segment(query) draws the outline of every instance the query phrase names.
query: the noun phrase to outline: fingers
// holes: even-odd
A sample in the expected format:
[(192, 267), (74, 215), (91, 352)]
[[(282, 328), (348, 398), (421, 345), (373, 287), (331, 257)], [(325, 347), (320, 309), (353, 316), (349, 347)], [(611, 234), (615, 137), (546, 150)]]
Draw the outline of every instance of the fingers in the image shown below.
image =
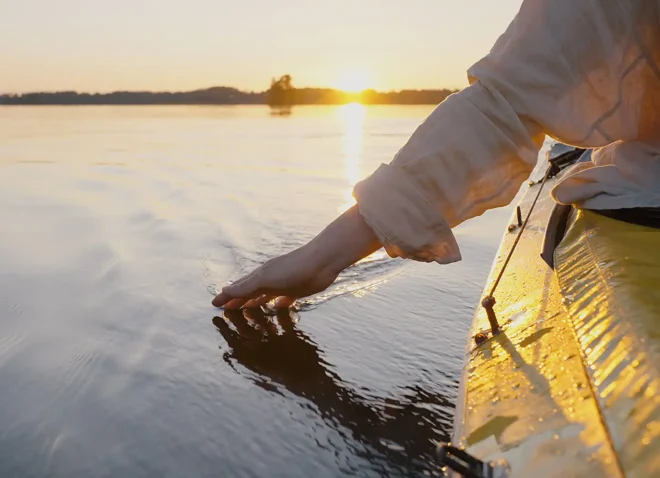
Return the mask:
[(274, 305), (276, 309), (287, 309), (291, 307), (295, 302), (296, 299), (293, 297), (283, 296), (279, 296), (275, 301)]
[(262, 266), (243, 278), (223, 288), (222, 292), (234, 298), (251, 298), (255, 297), (259, 294), (259, 290), (262, 285), (261, 282), (263, 265)]
[[(245, 296), (235, 294), (226, 292), (228, 287), (225, 287), (220, 294), (217, 295), (212, 301), (212, 305), (216, 307), (223, 307), (227, 309), (235, 309), (241, 307), (248, 302), (250, 302), (255, 299), (260, 299), (261, 295), (257, 293)], [(269, 301), (263, 302), (265, 303)]]
[(247, 295), (239, 294), (233, 292), (238, 289), (230, 289), (233, 286), (227, 286), (212, 300), (212, 305), (216, 307), (221, 307), (227, 310), (231, 310), (243, 308), (258, 308), (264, 306), (275, 299), (274, 304), (274, 309), (286, 309), (294, 305), (296, 298), (288, 296), (277, 296), (269, 294), (260, 294), (256, 291)]
[(222, 293), (221, 292), (212, 302), (212, 304), (217, 307), (222, 307), (226, 310), (231, 310), (257, 308), (264, 306), (270, 302), (275, 298), (274, 302), (274, 309), (287, 309), (293, 306), (295, 303), (296, 298), (287, 296), (281, 296), (276, 298), (272, 295), (264, 294), (252, 299), (240, 298), (231, 298)]
[(276, 297), (272, 295), (264, 294), (255, 299), (251, 299), (246, 302), (242, 307), (248, 309), (255, 308), (259, 308), (265, 305)]
[[(250, 274), (231, 284), (223, 288), (220, 294), (219, 294), (213, 299), (212, 304), (216, 307), (225, 307), (226, 309), (232, 299), (245, 299), (245, 301), (256, 298), (260, 295), (261, 279), (261, 267)], [(238, 308), (235, 304), (232, 308)]]
[[(229, 310), (244, 308), (245, 309), (259, 308), (264, 305), (273, 300), (274, 296), (265, 294), (253, 299), (232, 299), (224, 304), (224, 309)], [(287, 302), (284, 302), (284, 305), (277, 308), (288, 307)]]
[(212, 301), (212, 305), (216, 307), (222, 307), (232, 299), (232, 297), (222, 292), (216, 296)]
[(247, 301), (247, 299), (232, 299), (224, 305), (224, 309), (229, 310), (236, 310), (241, 308)]

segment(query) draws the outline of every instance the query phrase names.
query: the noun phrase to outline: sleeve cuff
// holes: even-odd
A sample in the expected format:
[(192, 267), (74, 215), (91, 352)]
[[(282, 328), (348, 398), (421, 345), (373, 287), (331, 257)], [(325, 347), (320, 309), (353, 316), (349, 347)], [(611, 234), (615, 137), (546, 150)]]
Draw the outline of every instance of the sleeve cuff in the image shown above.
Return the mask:
[(382, 164), (373, 174), (356, 185), (353, 192), (361, 215), (377, 236), (390, 257), (399, 257), (424, 262), (436, 262), (442, 264), (447, 264), (460, 261), (461, 255), (459, 247), (448, 223), (440, 212), (413, 183), (404, 170), (395, 166)]

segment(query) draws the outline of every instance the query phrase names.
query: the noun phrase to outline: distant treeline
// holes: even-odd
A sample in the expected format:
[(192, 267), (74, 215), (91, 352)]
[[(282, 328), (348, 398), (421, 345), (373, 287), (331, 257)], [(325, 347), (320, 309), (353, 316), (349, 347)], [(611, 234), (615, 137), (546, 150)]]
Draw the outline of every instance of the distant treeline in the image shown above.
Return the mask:
[(280, 80), (274, 81), (269, 90), (264, 92), (247, 92), (228, 87), (217, 87), (185, 92), (139, 92), (123, 91), (101, 94), (80, 93), (73, 91), (14, 94), (0, 95), (0, 105), (249, 105), (268, 104), (274, 107), (286, 107), (298, 105), (326, 105), (343, 104), (357, 101), (366, 104), (394, 104), (405, 105), (438, 104), (455, 91), (449, 90), (405, 90), (393, 92), (378, 92), (374, 90), (367, 90), (360, 93), (349, 93), (333, 89), (317, 88), (295, 88), (290, 85), (290, 76), (288, 87), (281, 90)]
[(265, 103), (266, 93), (257, 93), (243, 92), (233, 88), (221, 87), (215, 87), (207, 89), (184, 92), (161, 92), (123, 91), (101, 94), (79, 93), (74, 91), (30, 93), (0, 96), (0, 105), (175, 105), (198, 104), (258, 104)]

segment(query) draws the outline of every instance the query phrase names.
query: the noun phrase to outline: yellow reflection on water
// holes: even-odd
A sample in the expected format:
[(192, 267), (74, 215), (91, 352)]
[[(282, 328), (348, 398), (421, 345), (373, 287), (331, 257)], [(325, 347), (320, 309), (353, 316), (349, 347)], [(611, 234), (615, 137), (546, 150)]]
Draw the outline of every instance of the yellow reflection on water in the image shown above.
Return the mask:
[(340, 212), (345, 211), (355, 204), (355, 200), (352, 195), (354, 185), (359, 181), (360, 177), (361, 154), (362, 150), (363, 130), (366, 114), (366, 109), (364, 105), (357, 103), (351, 103), (342, 106), (340, 109), (340, 114), (345, 130), (343, 142), (345, 177), (347, 181), (347, 187), (344, 192), (344, 197), (345, 201), (340, 208)]

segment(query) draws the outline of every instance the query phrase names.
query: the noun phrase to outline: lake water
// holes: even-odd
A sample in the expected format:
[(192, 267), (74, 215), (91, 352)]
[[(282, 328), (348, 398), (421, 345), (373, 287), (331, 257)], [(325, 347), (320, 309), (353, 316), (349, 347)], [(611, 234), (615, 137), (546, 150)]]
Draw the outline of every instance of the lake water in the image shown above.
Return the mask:
[(346, 271), (327, 292), (302, 302), (298, 313), (269, 319), (257, 314), (224, 317), (209, 304), (218, 288), (269, 258), (301, 245), (351, 204), (351, 186), (393, 156), (432, 107), (297, 107), (290, 116), (271, 116), (265, 107), (3, 107), (0, 116), (0, 476), (59, 477), (257, 477), (412, 476), (435, 474), (434, 443), (449, 437), (464, 346), (474, 310), (511, 211), (505, 207), (465, 223), (455, 230), (465, 259), (448, 267), (389, 259), (381, 251)]

